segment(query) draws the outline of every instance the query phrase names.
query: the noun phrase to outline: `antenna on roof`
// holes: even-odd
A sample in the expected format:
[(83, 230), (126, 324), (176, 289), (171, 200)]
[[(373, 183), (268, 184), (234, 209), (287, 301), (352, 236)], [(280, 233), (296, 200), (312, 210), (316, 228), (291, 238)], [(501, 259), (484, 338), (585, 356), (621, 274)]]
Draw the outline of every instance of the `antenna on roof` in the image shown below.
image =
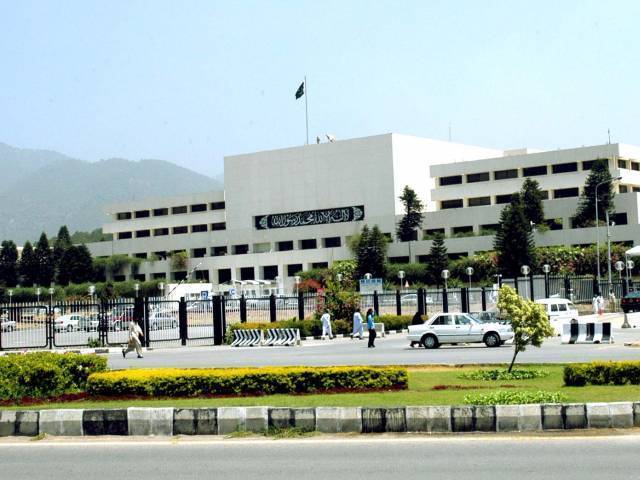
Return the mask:
[(607, 130), (608, 134), (608, 144), (611, 144), (610, 131), (610, 129)]

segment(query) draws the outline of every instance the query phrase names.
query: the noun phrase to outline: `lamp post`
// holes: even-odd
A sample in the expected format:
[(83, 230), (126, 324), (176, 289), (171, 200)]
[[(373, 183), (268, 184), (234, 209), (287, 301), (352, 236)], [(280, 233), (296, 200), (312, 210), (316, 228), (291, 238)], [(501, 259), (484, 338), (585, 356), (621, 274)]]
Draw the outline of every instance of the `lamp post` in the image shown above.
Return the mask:
[(299, 291), (299, 285), (301, 281), (301, 277), (296, 275), (295, 277), (294, 275), (294, 280), (296, 287), (296, 295), (298, 295)]
[(626, 260), (626, 278), (627, 292), (629, 291), (630, 281), (631, 272), (633, 269), (635, 265), (633, 261), (631, 260)]
[(609, 213), (607, 210), (606, 214), (607, 230), (607, 257), (608, 279), (608, 284), (609, 296), (611, 296), (612, 290), (611, 264), (611, 237), (610, 226), (615, 226), (615, 222), (609, 222)]
[(525, 294), (527, 291), (527, 286), (526, 288), (527, 282), (527, 278), (530, 271), (530, 269), (528, 265), (525, 265), (521, 266), (521, 272), (522, 274), (525, 278)]
[(10, 309), (12, 305), (12, 301), (13, 291), (11, 288), (9, 291), (8, 289), (9, 303), (9, 307)]
[(474, 271), (473, 267), (469, 266), (465, 270), (468, 277), (469, 291), (471, 288), (471, 279), (474, 272)]
[(135, 298), (138, 298), (138, 294), (139, 294), (140, 287), (139, 283), (136, 283), (134, 284)]
[(280, 284), (281, 278), (278, 274), (277, 276), (275, 276), (274, 280), (276, 284), (276, 293), (279, 295), (281, 293), (280, 288)]
[(50, 304), (53, 304), (53, 296), (55, 292), (55, 288), (54, 287), (50, 287), (49, 290), (50, 300)]
[(403, 270), (399, 270), (398, 273), (399, 282), (400, 286), (400, 290), (402, 291), (403, 285), (403, 278), (405, 277), (405, 273)]
[(618, 272), (619, 276), (619, 280), (622, 281), (622, 272), (625, 268), (625, 263), (619, 260), (614, 264), (615, 268)]
[(40, 302), (40, 296), (42, 292), (42, 289), (39, 287), (36, 288), (37, 303), (39, 304)]
[(549, 275), (551, 268), (549, 264), (545, 264), (541, 267), (545, 275), (545, 298), (549, 298)]
[(95, 287), (94, 285), (90, 285), (88, 288), (88, 293), (91, 299), (92, 303), (94, 302)]
[[(595, 215), (596, 225), (597, 247), (596, 251), (597, 257), (597, 269), (598, 291), (600, 288), (601, 277), (600, 270), (600, 263), (599, 240), (599, 224), (598, 201), (598, 188), (602, 185), (609, 183), (609, 179), (596, 184), (595, 189)], [(611, 182), (621, 180), (621, 176), (611, 179)], [(607, 229), (608, 227), (608, 213), (607, 211)]]
[(447, 280), (450, 276), (450, 274), (449, 270), (446, 269), (441, 271), (441, 276), (444, 280), (445, 286), (445, 290), (447, 290)]

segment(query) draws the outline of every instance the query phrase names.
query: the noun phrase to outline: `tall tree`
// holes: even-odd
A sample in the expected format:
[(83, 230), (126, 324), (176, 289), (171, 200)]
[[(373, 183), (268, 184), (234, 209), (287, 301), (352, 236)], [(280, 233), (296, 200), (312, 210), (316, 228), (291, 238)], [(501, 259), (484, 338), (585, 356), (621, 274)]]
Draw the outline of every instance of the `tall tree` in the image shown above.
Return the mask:
[(538, 182), (528, 177), (523, 183), (521, 193), (525, 218), (530, 222), (537, 225), (541, 225), (544, 221), (544, 211), (542, 201), (544, 197)]
[(12, 241), (3, 241), (0, 248), (0, 284), (3, 284), (8, 287), (15, 287), (18, 282), (18, 252), (16, 244)]
[(20, 285), (28, 287), (33, 286), (37, 278), (38, 267), (33, 248), (31, 243), (28, 240), (24, 245), (19, 262)]
[(499, 227), (494, 239), (494, 248), (497, 253), (497, 261), (499, 270), (504, 276), (513, 278), (519, 276), (521, 266), (526, 265), (533, 267), (535, 263), (535, 245), (531, 228), (529, 222), (525, 216), (521, 196), (517, 193), (513, 195), (511, 203), (503, 208), (500, 216)]
[(54, 278), (54, 269), (53, 256), (46, 233), (42, 232), (41, 236), (35, 246), (34, 253), (35, 261), (38, 267), (35, 281), (38, 285), (49, 286), (52, 282)]
[(423, 219), (423, 205), (421, 201), (418, 197), (415, 191), (408, 186), (405, 186), (402, 194), (399, 198), (403, 204), (405, 213), (400, 222), (398, 223), (396, 232), (399, 239), (402, 242), (417, 240), (416, 235), (416, 229), (421, 227)]
[(93, 272), (93, 263), (91, 255), (88, 249), (84, 244), (79, 246), (73, 246), (67, 249), (62, 259), (64, 266), (62, 280), (65, 282), (62, 284), (74, 283), (78, 284), (92, 280)]
[(356, 256), (357, 270), (358, 277), (362, 278), (364, 274), (369, 273), (375, 278), (384, 278), (386, 267), (386, 255), (388, 247), (388, 240), (376, 224), (371, 230), (366, 224), (358, 236), (353, 240), (351, 246)]
[(583, 227), (595, 224), (596, 209), (595, 205), (596, 191), (596, 185), (601, 184), (597, 189), (598, 197), (598, 214), (600, 222), (604, 220), (606, 212), (612, 213), (614, 209), (613, 199), (615, 194), (614, 192), (611, 174), (609, 168), (608, 159), (598, 159), (593, 162), (591, 170), (585, 182), (583, 193), (582, 193), (574, 221), (575, 227)]
[(432, 242), (428, 259), (428, 265), (427, 270), (430, 283), (437, 284), (442, 283), (441, 272), (448, 268), (448, 260), (447, 249), (444, 242), (444, 236), (440, 233), (437, 232)]
[(68, 272), (64, 271), (65, 267), (63, 262), (63, 258), (67, 250), (72, 247), (72, 243), (68, 229), (66, 225), (63, 225), (59, 230), (58, 234), (54, 242), (53, 254), (54, 276), (56, 283), (65, 284), (62, 280), (66, 279), (68, 284)]

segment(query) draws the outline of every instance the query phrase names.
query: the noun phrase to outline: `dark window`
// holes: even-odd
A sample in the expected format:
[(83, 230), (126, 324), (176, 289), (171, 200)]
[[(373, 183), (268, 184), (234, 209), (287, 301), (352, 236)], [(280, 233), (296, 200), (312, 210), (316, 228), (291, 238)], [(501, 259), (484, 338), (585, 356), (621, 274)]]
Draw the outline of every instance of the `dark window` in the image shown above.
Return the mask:
[(632, 191), (635, 193), (640, 192), (640, 187), (633, 187)]
[(165, 251), (157, 251), (152, 254), (160, 260), (166, 260), (167, 258), (167, 252)]
[[(619, 185), (619, 193), (627, 193), (629, 191), (628, 186), (624, 185)], [(595, 197), (595, 194), (594, 195)]]
[[(417, 241), (418, 239), (418, 234), (417, 230), (412, 230), (414, 231), (411, 231), (406, 241)], [(398, 241), (402, 241), (400, 237), (399, 235), (398, 237)]]
[(263, 279), (267, 280), (271, 280), (275, 279), (278, 275), (278, 267), (277, 265), (274, 265), (270, 266), (264, 266), (263, 269)]
[(496, 198), (496, 204), (503, 204), (510, 203), (512, 198), (513, 194), (507, 194), (503, 195), (497, 195)]
[(302, 250), (313, 249), (317, 248), (317, 243), (316, 239), (305, 239), (300, 241), (300, 247)]
[(497, 231), (499, 227), (499, 224), (483, 224), (485, 225), (480, 225), (480, 235), (494, 235)]
[(134, 274), (133, 277), (134, 280), (139, 282), (143, 282), (146, 281), (146, 275), (144, 274)]
[(489, 181), (490, 180), (490, 176), (489, 172), (483, 172), (481, 173), (468, 174), (467, 173), (466, 178), (467, 183), (474, 183), (478, 182)]
[(616, 225), (626, 225), (628, 224), (628, 220), (627, 213), (621, 212), (622, 213), (617, 213), (612, 216), (612, 220), (614, 221)]
[(117, 213), (117, 220), (127, 220), (132, 218), (132, 216), (131, 212), (119, 212), (121, 213)]
[(388, 242), (393, 242), (393, 237), (392, 233), (388, 232), (383, 233)]
[(328, 262), (315, 262), (311, 265), (313, 269), (321, 269), (328, 268)]
[(445, 234), (445, 229), (443, 228), (435, 228), (433, 229), (428, 229), (424, 230), (424, 235), (425, 239), (429, 239), (433, 238), (438, 234), (442, 235), (443, 237)]
[(341, 238), (339, 237), (329, 237), (323, 239), (323, 246), (326, 248), (333, 248), (340, 247), (341, 245)]
[(169, 234), (169, 229), (167, 228), (156, 228), (158, 229), (154, 229), (154, 236), (164, 236)]
[(115, 283), (116, 282), (123, 282), (126, 280), (126, 276), (124, 275), (114, 275), (113, 279)]
[(202, 281), (208, 283), (209, 283), (209, 271), (207, 270), (197, 270), (194, 272), (195, 278), (198, 281)]
[(439, 180), (439, 185), (442, 186), (453, 185), (462, 183), (462, 176), (460, 175), (453, 175), (455, 176), (440, 177)]
[(418, 258), (418, 263), (425, 264), (431, 263), (430, 262), (430, 256), (428, 255), (418, 255), (417, 260)]
[(187, 234), (188, 232), (188, 227), (186, 226), (181, 226), (177, 227), (173, 227), (172, 232), (174, 234)]
[(591, 160), (587, 161), (583, 161), (582, 164), (582, 170), (591, 170), (592, 167), (595, 161), (596, 160)]
[(193, 204), (195, 205), (191, 205), (191, 212), (194, 213), (199, 212), (203, 212), (207, 210), (207, 205), (205, 204)]
[(488, 196), (484, 197), (468, 198), (468, 206), (471, 207), (490, 205), (491, 203), (491, 198)]
[(192, 233), (208, 232), (208, 225), (206, 224), (200, 224), (198, 225), (193, 225), (191, 228)]
[(211, 231), (215, 231), (226, 230), (226, 222), (219, 222), (217, 223), (212, 223), (211, 226)]
[(506, 170), (494, 171), (494, 180), (500, 180), (517, 178), (518, 177), (518, 173), (517, 169), (510, 169)]
[(534, 176), (545, 175), (548, 173), (548, 168), (545, 164), (541, 166), (527, 167), (523, 168), (523, 176), (526, 177)]
[(636, 162), (631, 162), (631, 169), (635, 171), (640, 171), (640, 163)]
[(176, 207), (172, 207), (171, 212), (172, 210), (172, 214), (184, 214), (188, 212), (188, 210), (187, 206), (178, 206)]
[(136, 231), (136, 238), (143, 238), (150, 237), (151, 233), (150, 230), (146, 229), (148, 230), (142, 230)]
[(460, 253), (449, 253), (447, 256), (449, 260), (457, 260), (468, 256), (468, 252), (462, 252)]
[(132, 232), (119, 232), (118, 235), (118, 239), (131, 239), (132, 237)]
[(158, 272), (160, 273), (154, 273), (152, 274), (152, 278), (155, 280), (159, 280), (166, 279), (166, 273), (162, 272)]
[(545, 219), (544, 222), (549, 228), (551, 230), (562, 230), (563, 228), (563, 223), (562, 218), (557, 218), (555, 219)]
[(578, 197), (579, 195), (579, 188), (575, 187), (577, 188), (572, 188), (558, 189), (554, 190), (554, 198), (556, 199), (563, 198)]
[(289, 251), (293, 250), (293, 241), (279, 241), (281, 242), (277, 242), (277, 251)]
[(136, 211), (135, 214), (135, 218), (148, 218), (150, 215), (150, 211), (148, 210), (143, 210), (139, 211)]
[(388, 262), (391, 264), (405, 264), (409, 263), (409, 256), (396, 256), (394, 257), (388, 257)]
[(617, 164), (618, 164), (618, 168), (627, 169), (627, 162), (626, 160), (618, 159)]
[(303, 271), (303, 265), (301, 264), (289, 264), (291, 265), (287, 265), (287, 276), (291, 277), (294, 276), (300, 272)]
[(218, 283), (221, 284), (225, 283), (230, 282), (232, 277), (231, 274), (231, 269), (226, 268), (228, 269), (219, 269), (218, 272)]
[(195, 258), (202, 258), (206, 256), (206, 253), (207, 249), (205, 248), (194, 248), (192, 252), (192, 257)]
[(169, 211), (168, 208), (159, 208), (153, 210), (153, 215), (156, 216), (164, 216), (168, 215)]
[(211, 248), (211, 256), (223, 256), (227, 254), (227, 247), (225, 246), (217, 246)]
[(242, 244), (238, 245), (234, 245), (232, 248), (233, 254), (238, 255), (243, 254), (247, 254), (249, 250), (249, 245), (247, 244)]
[(462, 208), (463, 206), (463, 200), (461, 199), (455, 199), (453, 200), (449, 200), (441, 201), (441, 209), (447, 209)]
[(172, 273), (172, 276), (174, 280), (179, 281), (186, 280), (187, 276), (187, 272), (185, 271), (177, 271)]
[(225, 202), (223, 201), (219, 202), (212, 202), (210, 205), (210, 209), (213, 210), (221, 210), (225, 209)]
[(147, 259), (147, 254), (146, 252), (144, 253), (135, 253), (134, 256), (136, 258), (143, 259)]
[(255, 280), (255, 274), (254, 267), (242, 267), (240, 270), (240, 280), (244, 281), (247, 280)]
[(457, 237), (455, 236), (462, 237), (469, 236), (473, 236), (474, 232), (473, 231), (473, 226), (460, 226), (456, 227), (452, 227), (452, 236)]
[(541, 198), (544, 200), (548, 200), (549, 198), (549, 192), (550, 191), (545, 190), (541, 191)]
[(552, 173), (556, 174), (557, 173), (562, 173), (573, 172), (577, 171), (577, 163), (575, 162), (571, 162), (567, 163), (564, 163), (560, 164), (552, 165)]

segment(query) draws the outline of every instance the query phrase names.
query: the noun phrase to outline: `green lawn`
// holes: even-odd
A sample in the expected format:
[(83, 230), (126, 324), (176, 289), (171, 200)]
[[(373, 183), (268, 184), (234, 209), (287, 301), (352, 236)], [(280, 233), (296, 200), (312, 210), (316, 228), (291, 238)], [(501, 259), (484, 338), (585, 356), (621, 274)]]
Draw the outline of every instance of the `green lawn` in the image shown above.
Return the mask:
[[(562, 377), (563, 366), (559, 365), (542, 365), (540, 366), (523, 366), (518, 368), (540, 368), (550, 372), (549, 377), (526, 380), (494, 381), (470, 380), (459, 378), (460, 373), (467, 370), (474, 370), (479, 367), (426, 367), (409, 368), (409, 389), (405, 391), (398, 391), (367, 393), (353, 393), (306, 395), (276, 395), (253, 397), (198, 399), (169, 399), (102, 401), (81, 401), (62, 403), (48, 403), (23, 407), (5, 407), (14, 408), (43, 409), (48, 408), (124, 408), (130, 406), (165, 407), (271, 406), (296, 407), (331, 406), (386, 406), (462, 404), (465, 395), (477, 393), (488, 393), (501, 388), (508, 388), (513, 390), (546, 391), (558, 391), (566, 395), (569, 402), (589, 402), (640, 401), (640, 386), (604, 386), (564, 387)], [(436, 385), (473, 387), (470, 389), (455, 389), (433, 390)], [(516, 386), (511, 388), (503, 385)]]

